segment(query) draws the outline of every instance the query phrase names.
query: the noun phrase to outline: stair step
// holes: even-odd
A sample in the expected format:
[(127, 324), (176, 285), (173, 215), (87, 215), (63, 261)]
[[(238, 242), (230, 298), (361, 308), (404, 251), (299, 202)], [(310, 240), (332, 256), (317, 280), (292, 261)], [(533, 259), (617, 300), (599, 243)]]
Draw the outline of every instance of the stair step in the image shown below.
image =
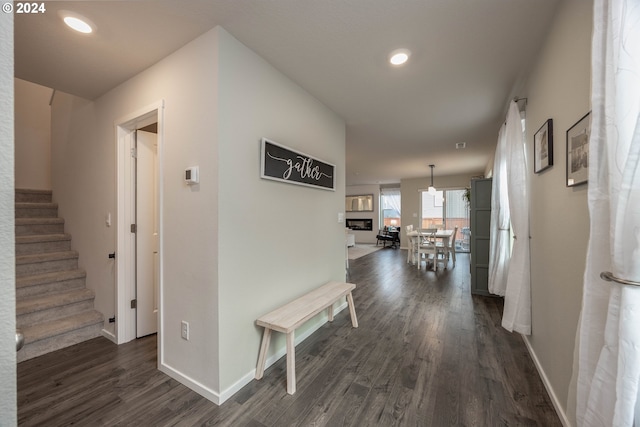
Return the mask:
[(50, 203), (52, 200), (52, 190), (22, 189), (15, 189), (15, 202), (18, 203), (29, 202), (46, 203)]
[(15, 203), (15, 218), (35, 218), (40, 217), (53, 218), (57, 217), (58, 206), (57, 203), (26, 203), (23, 202), (19, 203)]
[(78, 257), (78, 252), (74, 251), (63, 251), (59, 252), (53, 252), (41, 254), (33, 254), (16, 256), (16, 277), (19, 277), (57, 271), (73, 270), (77, 269)]
[(64, 218), (15, 218), (15, 232), (16, 236), (51, 234), (60, 234), (64, 233)]
[(66, 347), (100, 336), (104, 321), (103, 315), (99, 312), (95, 310), (89, 310), (81, 313), (28, 327), (22, 328), (22, 331), (25, 338), (25, 345), (17, 354), (17, 361), (20, 362), (26, 360)]
[(40, 323), (47, 322), (93, 309), (94, 292), (89, 289), (84, 288), (80, 289), (56, 293), (23, 298), (16, 301), (16, 326), (19, 328), (25, 328)]
[(25, 339), (25, 346), (16, 354), (18, 362), (29, 359), (100, 336), (104, 325), (104, 316), (94, 308), (95, 293), (86, 287), (86, 272), (78, 268), (78, 252), (71, 250), (71, 236), (64, 232), (64, 218), (58, 218), (58, 204), (52, 202), (52, 192), (48, 190), (15, 189), (15, 255), (16, 297), (16, 327), (21, 329)]
[(16, 299), (34, 296), (42, 294), (66, 291), (85, 287), (86, 271), (77, 269), (58, 272), (53, 272), (21, 277), (16, 279)]
[(71, 249), (71, 235), (63, 233), (64, 234), (50, 234), (36, 235), (16, 236), (16, 256), (39, 253), (54, 252), (67, 251)]

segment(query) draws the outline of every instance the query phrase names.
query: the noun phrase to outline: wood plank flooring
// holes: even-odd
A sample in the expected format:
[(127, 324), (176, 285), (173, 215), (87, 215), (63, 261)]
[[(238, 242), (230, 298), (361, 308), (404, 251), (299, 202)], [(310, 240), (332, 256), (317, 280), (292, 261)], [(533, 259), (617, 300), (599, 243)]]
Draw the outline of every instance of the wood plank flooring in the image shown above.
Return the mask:
[(221, 406), (215, 405), (156, 369), (156, 338), (152, 336), (119, 346), (100, 338), (18, 364), (18, 417), (20, 426), (213, 426), (466, 426), (562, 426), (520, 336), (508, 333), (500, 327), (502, 299), (470, 296), (468, 255), (459, 255), (456, 268), (435, 273), (407, 265), (405, 250), (384, 249), (350, 262), (349, 280), (359, 285), (353, 294), (360, 327), (352, 330), (347, 309), (338, 314), (335, 321), (323, 327), (296, 348), (297, 392), (293, 395), (286, 394), (286, 366), (284, 357), (266, 371), (263, 380), (251, 382)]

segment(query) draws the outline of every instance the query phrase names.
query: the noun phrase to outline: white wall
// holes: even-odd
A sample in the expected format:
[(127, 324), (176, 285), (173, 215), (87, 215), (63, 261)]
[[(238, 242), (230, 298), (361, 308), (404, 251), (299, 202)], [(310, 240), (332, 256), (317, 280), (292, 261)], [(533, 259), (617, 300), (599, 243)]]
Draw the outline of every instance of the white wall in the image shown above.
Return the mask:
[[(87, 270), (87, 286), (96, 291), (96, 307), (108, 317), (115, 315), (115, 264), (106, 256), (115, 250), (116, 224), (109, 228), (105, 224), (105, 215), (110, 212), (115, 223), (116, 203), (116, 139), (114, 122), (161, 100), (165, 101), (163, 139), (160, 155), (164, 196), (162, 209), (163, 221), (163, 279), (165, 304), (162, 308), (164, 333), (161, 340), (164, 351), (163, 369), (181, 378), (213, 400), (218, 389), (217, 282), (217, 204), (218, 170), (216, 128), (217, 32), (210, 31), (150, 68), (93, 102), (57, 92), (53, 105), (52, 134), (52, 186), (68, 231), (73, 235), (73, 248), (80, 251), (80, 265)], [(200, 185), (190, 188), (183, 181), (183, 169), (194, 165), (200, 165)], [(180, 320), (190, 321), (190, 342), (180, 339)]]
[[(115, 250), (116, 226), (105, 227), (105, 214), (116, 212), (115, 171), (116, 140), (114, 122), (161, 100), (165, 101), (160, 158), (162, 173), (163, 300), (161, 345), (164, 353), (160, 368), (213, 401), (221, 401), (241, 385), (252, 379), (259, 348), (261, 330), (254, 325), (256, 317), (328, 280), (344, 280), (344, 225), (337, 222), (338, 213), (344, 211), (344, 122), (218, 26), (140, 74), (93, 102), (58, 93), (53, 103), (52, 186), (83, 268), (88, 270), (88, 286), (96, 291), (96, 307), (108, 317), (115, 313), (115, 270), (107, 254)], [(336, 165), (336, 191), (324, 191), (259, 179), (260, 137), (266, 137)], [(200, 166), (200, 184), (190, 187), (182, 181), (185, 167)], [(180, 320), (190, 322), (190, 341), (180, 338)], [(299, 335), (318, 327), (325, 320), (321, 315)], [(281, 350), (283, 340), (273, 340), (272, 354)]]
[(46, 190), (51, 189), (51, 152), (50, 148), (51, 134), (51, 109), (49, 105), (52, 93), (52, 89), (16, 78), (15, 83), (15, 188), (41, 189)]
[[(351, 233), (355, 235), (355, 239), (357, 243), (363, 243), (372, 244), (376, 243), (376, 236), (382, 226), (380, 223), (380, 185), (355, 185), (346, 187), (346, 196), (357, 195), (362, 195), (373, 194), (373, 212), (346, 212), (346, 218), (350, 218), (373, 219), (372, 231), (352, 230)], [(342, 209), (345, 210), (345, 203), (343, 199)]]
[[(428, 177), (401, 180), (401, 221), (402, 225), (401, 236), (402, 247), (406, 247), (407, 238), (405, 226), (412, 225), (416, 228), (420, 228), (420, 190), (427, 190), (432, 180)], [(483, 173), (481, 170), (473, 174), (442, 176), (434, 176), (434, 185), (438, 190), (455, 189), (470, 187), (471, 177), (479, 175)]]
[(3, 247), (0, 258), (0, 326), (0, 426), (5, 427), (17, 425), (16, 364), (15, 333), (15, 261), (14, 192), (14, 122), (13, 39), (13, 14), (1, 14), (0, 19), (0, 89), (1, 95), (0, 100), (0, 247)]
[[(573, 366), (574, 343), (582, 296), (582, 284), (589, 231), (589, 218), (587, 204), (587, 185), (570, 188), (565, 187), (566, 159), (566, 131), (590, 110), (590, 54), (592, 23), (592, 1), (570, 0), (561, 3), (554, 23), (529, 79), (527, 94), (528, 102), (526, 110), (528, 167), (530, 172), (531, 198), (532, 332), (528, 340), (536, 358), (564, 414), (575, 426), (575, 413), (567, 412), (567, 401)], [(548, 118), (553, 118), (554, 166), (539, 174), (533, 174), (533, 136)]]
[[(262, 331), (255, 323), (256, 318), (330, 280), (344, 281), (344, 223), (338, 223), (338, 213), (344, 211), (345, 122), (224, 30), (219, 28), (219, 120), (219, 233), (220, 387), (225, 394), (253, 378)], [(336, 192), (260, 179), (260, 139), (266, 138), (335, 165)], [(296, 336), (303, 336), (309, 329), (318, 327), (327, 317), (320, 316), (296, 332)], [(270, 355), (284, 349), (284, 334), (276, 334)]]

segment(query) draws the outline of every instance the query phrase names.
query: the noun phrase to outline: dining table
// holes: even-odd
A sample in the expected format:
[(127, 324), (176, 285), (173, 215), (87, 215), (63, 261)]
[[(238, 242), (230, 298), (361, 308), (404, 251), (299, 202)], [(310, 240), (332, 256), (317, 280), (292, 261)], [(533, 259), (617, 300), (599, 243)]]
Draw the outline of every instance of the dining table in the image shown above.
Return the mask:
[[(454, 230), (439, 229), (434, 233), (429, 233), (419, 230), (414, 230), (406, 234), (409, 241), (409, 247), (407, 259), (408, 264), (411, 260), (412, 265), (416, 263), (417, 247), (421, 238), (434, 238), (441, 241), (442, 247), (449, 248), (451, 244), (450, 240), (454, 233)], [(447, 256), (448, 258), (448, 251)]]

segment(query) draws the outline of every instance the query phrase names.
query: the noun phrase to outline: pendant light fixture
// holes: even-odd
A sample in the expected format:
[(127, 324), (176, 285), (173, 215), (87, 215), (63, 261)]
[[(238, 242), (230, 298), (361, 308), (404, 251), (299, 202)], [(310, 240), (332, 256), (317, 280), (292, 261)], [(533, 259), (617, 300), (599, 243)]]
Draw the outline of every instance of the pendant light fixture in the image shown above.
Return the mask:
[(433, 180), (433, 170), (435, 166), (436, 165), (431, 164), (429, 166), (431, 170), (431, 184), (428, 188), (428, 193), (431, 195), (435, 196), (437, 192), (436, 188), (434, 187)]

